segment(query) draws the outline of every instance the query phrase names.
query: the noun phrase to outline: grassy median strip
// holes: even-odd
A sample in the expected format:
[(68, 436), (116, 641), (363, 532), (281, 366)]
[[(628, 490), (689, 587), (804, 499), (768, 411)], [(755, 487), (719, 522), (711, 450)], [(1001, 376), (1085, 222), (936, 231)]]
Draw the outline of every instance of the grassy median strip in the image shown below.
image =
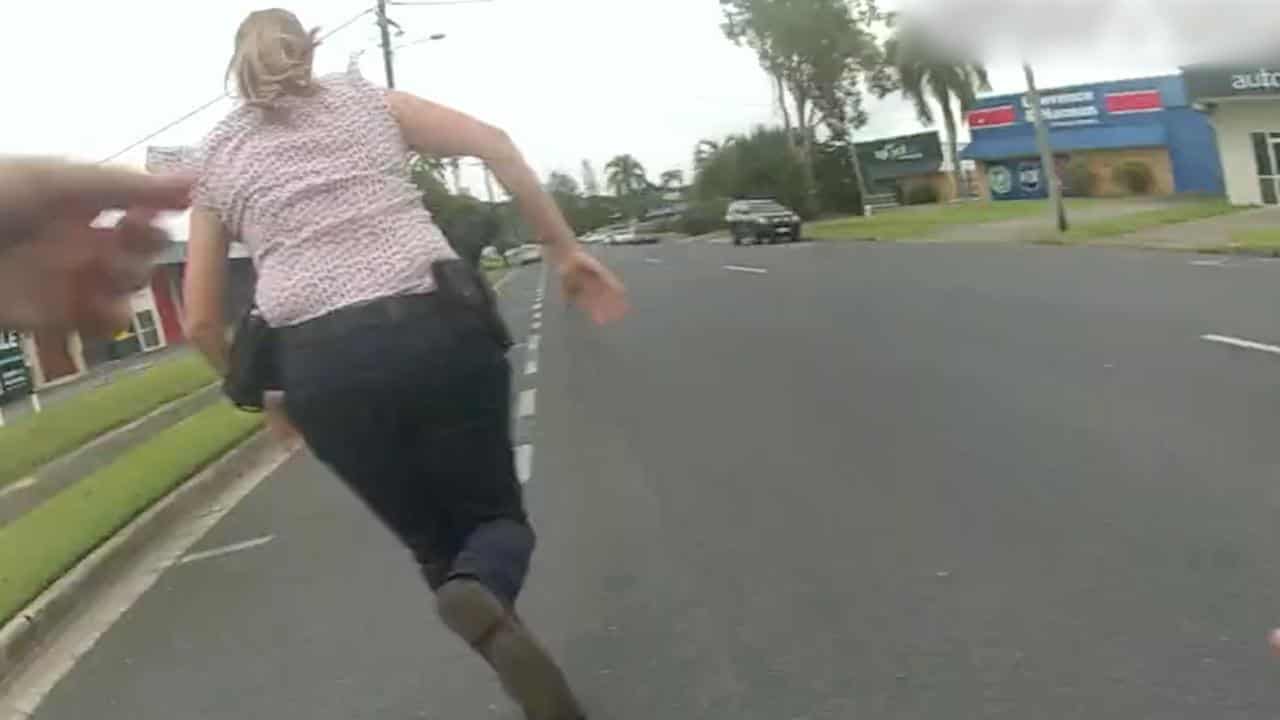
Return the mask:
[(1238, 211), (1242, 208), (1233, 207), (1224, 199), (1210, 199), (1179, 202), (1164, 208), (1073, 225), (1066, 234), (1064, 239), (1069, 242), (1080, 242), (1122, 236), (1157, 227), (1211, 218)]
[(217, 404), (167, 429), (122, 456), (117, 461), (73, 485), (6, 527), (0, 528), (0, 623), (9, 619), (90, 552), (151, 505), (253, 433), (262, 424), (261, 416), (242, 413), (225, 404)]
[(88, 391), (79, 396), (51, 406), (41, 413), (29, 416), (0, 429), (0, 487), (24, 478), (40, 466), (78, 448), (92, 439), (132, 421), (167, 403), (185, 396), (215, 381), (215, 373), (198, 357), (190, 356), (166, 361), (147, 369), (124, 377), (106, 386)]

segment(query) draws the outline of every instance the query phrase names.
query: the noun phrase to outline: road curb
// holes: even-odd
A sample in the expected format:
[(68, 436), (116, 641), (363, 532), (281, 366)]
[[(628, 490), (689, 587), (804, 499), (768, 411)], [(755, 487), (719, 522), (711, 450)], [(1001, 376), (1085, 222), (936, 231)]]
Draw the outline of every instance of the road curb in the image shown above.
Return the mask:
[(259, 430), (243, 442), (180, 485), (137, 517), (87, 556), (40, 595), (0, 629), (0, 682), (11, 677), (75, 614), (92, 602), (92, 598), (111, 585), (117, 576), (154, 540), (177, 526), (181, 520), (216, 498), (239, 478), (282, 451), (265, 430)]

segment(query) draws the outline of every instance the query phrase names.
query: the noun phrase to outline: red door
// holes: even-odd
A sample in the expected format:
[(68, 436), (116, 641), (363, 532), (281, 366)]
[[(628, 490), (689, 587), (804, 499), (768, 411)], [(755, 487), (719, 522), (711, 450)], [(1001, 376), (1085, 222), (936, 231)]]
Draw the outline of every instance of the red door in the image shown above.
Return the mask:
[(56, 331), (37, 331), (34, 335), (40, 364), (43, 374), (45, 383), (53, 382), (59, 379), (77, 374), (78, 370), (70, 352), (68, 343), (69, 337), (64, 333)]
[(156, 307), (160, 316), (160, 320), (167, 343), (176, 345), (183, 342), (185, 338), (179, 310), (174, 297), (173, 288), (174, 277), (178, 274), (171, 268), (166, 266), (158, 268), (153, 275), (151, 286), (153, 291)]

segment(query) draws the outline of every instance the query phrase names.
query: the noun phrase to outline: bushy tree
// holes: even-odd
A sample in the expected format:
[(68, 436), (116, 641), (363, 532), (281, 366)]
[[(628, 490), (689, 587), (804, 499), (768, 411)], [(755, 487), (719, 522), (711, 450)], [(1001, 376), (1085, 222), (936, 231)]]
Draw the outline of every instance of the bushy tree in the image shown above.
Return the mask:
[(697, 173), (694, 184), (695, 199), (702, 202), (726, 198), (772, 197), (806, 216), (812, 216), (818, 211), (813, 202), (808, 173), (800, 157), (792, 150), (787, 132), (778, 128), (758, 127), (747, 136), (737, 137), (721, 144), (716, 152), (707, 156)]
[(862, 96), (864, 84), (881, 91), (890, 86), (892, 81), (885, 69), (883, 54), (872, 30), (881, 19), (874, 0), (721, 0), (725, 21), (722, 27), (727, 38), (756, 51), (760, 64), (774, 82), (776, 102), (784, 120), (784, 138), (796, 143), (809, 178), (813, 182), (813, 148), (820, 127), (835, 135), (847, 135), (867, 122)]

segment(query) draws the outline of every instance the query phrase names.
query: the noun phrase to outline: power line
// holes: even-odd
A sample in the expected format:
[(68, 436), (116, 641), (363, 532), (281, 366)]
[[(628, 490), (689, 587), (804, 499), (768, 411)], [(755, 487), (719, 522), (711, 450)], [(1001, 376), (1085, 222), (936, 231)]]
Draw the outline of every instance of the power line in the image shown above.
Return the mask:
[(225, 92), (151, 133), (134, 142), (117, 152), (103, 159), (99, 163), (107, 163), (121, 156), (200, 113), (226, 98)]
[[(159, 129), (150, 133), (100, 161), (103, 164), (110, 162), (186, 121), (228, 97), (228, 94), (224, 91), (217, 96), (176, 119), (166, 124)], [(322, 41), (345, 29), (366, 15), (373, 11), (374, 7), (368, 7), (318, 37), (318, 40)]]
[(402, 6), (409, 7), (458, 5), (477, 4), (486, 4), (494, 2), (494, 0), (440, 0), (402, 1), (390, 0), (388, 4), (392, 6)]

